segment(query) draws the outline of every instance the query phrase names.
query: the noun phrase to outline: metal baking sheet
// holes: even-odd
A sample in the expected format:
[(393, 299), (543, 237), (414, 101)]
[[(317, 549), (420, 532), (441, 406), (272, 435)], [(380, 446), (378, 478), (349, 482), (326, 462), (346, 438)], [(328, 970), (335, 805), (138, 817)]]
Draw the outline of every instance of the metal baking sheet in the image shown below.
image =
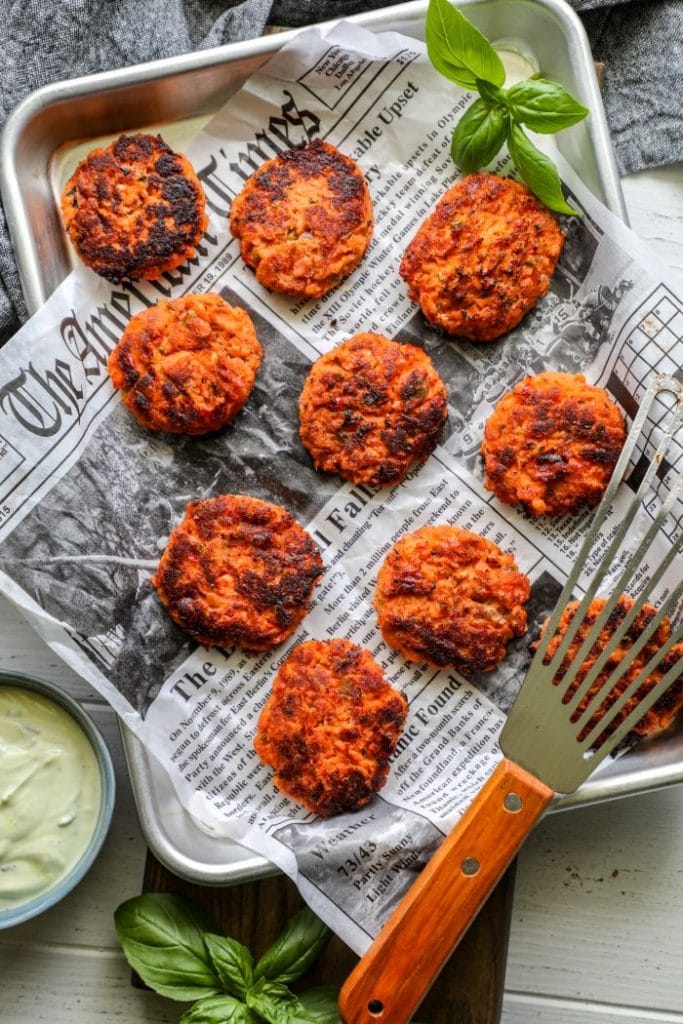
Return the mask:
[[(72, 257), (60, 222), (58, 200), (63, 184), (85, 152), (125, 131), (158, 129), (175, 149), (182, 146), (252, 73), (295, 33), (286, 32), (206, 51), (52, 85), (35, 92), (18, 107), (6, 125), (0, 148), (0, 185), (28, 309), (35, 312), (70, 271)], [(460, 0), (475, 24), (496, 43), (531, 54), (546, 74), (562, 81), (591, 111), (591, 118), (558, 137), (558, 146), (588, 186), (614, 213), (625, 219), (625, 210), (589, 46), (580, 21), (563, 0)], [(127, 729), (121, 731), (143, 830), (153, 853), (174, 873), (196, 882), (222, 884), (242, 882), (275, 872), (265, 859), (232, 842), (213, 839), (200, 830), (178, 803), (164, 769)], [(608, 765), (574, 795), (556, 799), (553, 811), (621, 797), (683, 781), (683, 722), (677, 732), (643, 745)], [(427, 1), (420, 0), (348, 19), (373, 30), (393, 30), (422, 38)]]

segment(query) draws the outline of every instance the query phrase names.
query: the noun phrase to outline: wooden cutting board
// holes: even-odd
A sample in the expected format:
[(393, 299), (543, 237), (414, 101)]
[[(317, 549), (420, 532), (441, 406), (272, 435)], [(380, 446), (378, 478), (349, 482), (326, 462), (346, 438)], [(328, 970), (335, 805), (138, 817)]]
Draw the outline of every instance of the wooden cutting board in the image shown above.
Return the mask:
[[(515, 869), (514, 862), (496, 888), (418, 1011), (417, 1019), (424, 1024), (498, 1024), (501, 1014)], [(191, 898), (211, 912), (225, 934), (238, 939), (258, 958), (273, 941), (290, 915), (303, 904), (294, 883), (282, 875), (236, 886), (224, 887), (202, 886), (179, 879), (168, 871), (148, 851), (142, 888), (142, 892), (174, 892)], [(314, 967), (304, 979), (312, 985), (325, 984), (340, 986), (359, 959), (338, 937), (333, 936)]]

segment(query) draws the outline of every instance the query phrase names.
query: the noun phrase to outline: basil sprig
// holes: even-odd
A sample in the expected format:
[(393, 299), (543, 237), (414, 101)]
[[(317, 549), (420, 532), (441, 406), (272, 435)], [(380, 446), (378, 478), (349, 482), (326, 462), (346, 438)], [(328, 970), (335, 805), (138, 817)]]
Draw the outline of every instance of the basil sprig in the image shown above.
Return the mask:
[(228, 993), (240, 999), (244, 999), (253, 982), (253, 958), (248, 949), (236, 940), (231, 938), (213, 934), (205, 934), (204, 939), (214, 968), (224, 990)]
[(278, 938), (258, 962), (254, 970), (254, 978), (258, 980), (262, 978), (287, 984), (299, 978), (313, 963), (328, 940), (330, 932), (328, 928), (305, 907), (291, 918)]
[(501, 87), (505, 80), (505, 70), (499, 57), (484, 35), (480, 32), (445, 0), (431, 0), (427, 13), (425, 36), (430, 60), (441, 74), (465, 88), (475, 88), (477, 79), (481, 79)]
[(551, 134), (572, 126), (586, 117), (588, 110), (576, 101), (566, 89), (558, 83), (537, 76), (515, 84), (504, 92), (504, 98), (514, 120), (541, 134)]
[(310, 910), (304, 908), (293, 916), (270, 948), (255, 965), (250, 951), (235, 939), (221, 936), (211, 916), (190, 901), (171, 894), (145, 894), (122, 903), (115, 913), (115, 927), (126, 959), (145, 984), (160, 994), (179, 1001), (195, 1001), (181, 1018), (179, 1024), (303, 1024), (341, 1024), (337, 1009), (337, 990), (327, 987), (317, 987), (295, 995), (287, 986), (309, 969), (329, 938), (331, 932)]
[(198, 1000), (180, 1018), (179, 1024), (260, 1024), (260, 1019), (252, 1014), (248, 1007), (240, 1000), (228, 995), (219, 995)]
[(489, 107), (483, 99), (478, 99), (468, 109), (459, 121), (453, 133), (451, 145), (451, 154), (454, 161), (465, 173), (472, 173), (493, 159), (507, 138), (508, 122), (501, 109)]
[(521, 177), (538, 198), (547, 206), (554, 211), (568, 215), (578, 215), (576, 211), (566, 203), (562, 190), (559, 175), (555, 166), (549, 157), (536, 148), (519, 125), (513, 123), (508, 134), (508, 147), (513, 163)]
[(217, 926), (210, 916), (199, 907), (177, 896), (170, 894), (145, 894), (120, 904), (114, 916), (116, 930), (125, 955), (130, 965), (150, 988), (171, 999), (186, 1001), (221, 993), (222, 987), (204, 940), (204, 932), (217, 931)]
[(580, 215), (565, 200), (558, 171), (552, 161), (533, 144), (521, 126), (542, 134), (551, 134), (576, 124), (588, 114), (588, 109), (578, 103), (563, 86), (537, 75), (504, 90), (505, 74), (502, 62), (488, 40), (447, 0), (430, 0), (426, 18), (425, 33), (429, 58), (438, 72), (459, 85), (478, 92), (479, 96), (458, 121), (451, 140), (451, 156), (462, 172), (471, 173), (490, 163), (505, 142), (518, 175), (545, 205), (557, 212), (576, 216)]

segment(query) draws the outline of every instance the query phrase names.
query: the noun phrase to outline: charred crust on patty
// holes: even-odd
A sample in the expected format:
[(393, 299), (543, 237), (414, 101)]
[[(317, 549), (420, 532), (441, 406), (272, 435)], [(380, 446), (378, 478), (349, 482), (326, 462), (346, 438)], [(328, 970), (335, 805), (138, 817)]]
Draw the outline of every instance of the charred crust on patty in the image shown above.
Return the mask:
[(118, 283), (126, 279), (153, 278), (178, 266), (193, 255), (207, 225), (204, 193), (195, 172), (185, 157), (172, 151), (159, 135), (123, 135), (108, 147), (95, 149), (82, 160), (65, 186), (61, 206), (64, 223), (73, 244), (83, 262), (111, 282)]
[(175, 433), (198, 435), (216, 431), (230, 422), (243, 406), (251, 393), (262, 358), (262, 349), (249, 316), (244, 310), (232, 307), (216, 293), (206, 293), (162, 301), (132, 317), (109, 359), (108, 368), (114, 387), (121, 390), (122, 400), (145, 428)]
[(333, 639), (328, 641), (310, 641), (295, 648), (282, 665), (274, 681), (272, 693), (261, 714), (254, 745), (261, 759), (275, 770), (274, 782), (284, 793), (322, 817), (359, 809), (385, 784), (390, 762), (409, 710), (405, 697), (387, 683), (381, 670), (368, 652), (344, 639)]
[(328, 143), (316, 138), (307, 144), (288, 150), (267, 162), (252, 175), (230, 206), (230, 230), (240, 241), (242, 257), (255, 271), (257, 279), (267, 289), (301, 298), (318, 298), (325, 294), (354, 269), (363, 257), (372, 236), (373, 218), (370, 196), (362, 171), (355, 162)]
[(174, 621), (193, 639), (201, 644), (225, 647), (240, 646), (249, 650), (267, 650), (279, 644), (291, 634), (307, 613), (315, 584), (324, 571), (320, 551), (311, 537), (285, 508), (258, 499), (240, 495), (224, 495), (189, 504), (183, 521), (172, 532), (152, 582)]
[(426, 461), (440, 440), (447, 417), (447, 390), (426, 353), (413, 345), (400, 345), (380, 335), (363, 332), (352, 337), (318, 359), (311, 367), (299, 400), (300, 435), (317, 468), (336, 473), (353, 482), (377, 486), (393, 485), (403, 480), (411, 468)]
[(504, 552), (494, 542), (453, 525), (423, 527), (401, 538), (388, 553), (378, 575), (374, 603), (383, 637), (389, 645), (399, 650), (408, 660), (440, 668), (453, 667), (465, 675), (494, 669), (505, 658), (507, 642), (525, 633), (527, 619), (525, 605), (530, 593), (529, 579), (518, 570), (512, 555)]
[[(572, 714), (571, 721), (576, 723), (591, 705), (590, 716), (578, 735), (579, 741), (586, 739), (615, 702), (629, 687), (648, 663), (667, 642), (671, 635), (671, 622), (666, 616), (614, 686), (606, 689), (601, 698), (595, 699), (613, 671), (631, 657), (631, 649), (658, 613), (654, 605), (644, 604)], [(629, 715), (636, 705), (675, 666), (679, 667), (678, 677), (632, 729), (625, 742), (629, 744), (664, 731), (683, 708), (683, 643), (674, 645), (635, 693), (628, 699), (624, 708), (607, 728), (595, 738), (594, 746), (600, 746)], [(573, 682), (563, 695), (563, 704), (570, 701), (636, 602), (629, 595), (620, 595), (606, 623), (579, 669)], [(563, 676), (569, 669), (606, 603), (603, 598), (595, 598), (590, 604), (554, 678), (554, 685), (560, 685)], [(544, 663), (549, 664), (567, 631), (580, 602), (572, 601), (563, 611), (556, 631), (549, 644)], [(531, 647), (535, 651), (549, 624), (547, 619), (542, 628), (539, 639)]]
[(551, 212), (523, 184), (483, 172), (468, 176), (449, 189), (420, 228), (406, 250), (400, 266), (400, 273), (408, 285), (408, 296), (419, 305), (428, 321), (447, 333), (485, 342), (494, 340), (517, 325), (547, 291), (564, 242), (564, 235)]
[(486, 486), (504, 503), (524, 506), (532, 516), (572, 514), (586, 506), (594, 506), (602, 497), (622, 450), (626, 434), (623, 416), (604, 388), (588, 385), (583, 376), (548, 371), (525, 379), (499, 401), (485, 426), (482, 450), (486, 473)]

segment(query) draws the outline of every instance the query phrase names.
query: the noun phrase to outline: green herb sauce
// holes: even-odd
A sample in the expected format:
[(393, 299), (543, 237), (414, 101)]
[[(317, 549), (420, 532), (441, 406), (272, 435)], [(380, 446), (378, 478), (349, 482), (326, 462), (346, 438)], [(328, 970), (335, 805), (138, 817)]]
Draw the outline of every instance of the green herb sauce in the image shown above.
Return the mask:
[(86, 848), (93, 834), (101, 801), (101, 782), (98, 762), (90, 741), (70, 714), (59, 705), (43, 695), (16, 687), (0, 686), (0, 909), (14, 907), (30, 901), (56, 884), (76, 863)]

